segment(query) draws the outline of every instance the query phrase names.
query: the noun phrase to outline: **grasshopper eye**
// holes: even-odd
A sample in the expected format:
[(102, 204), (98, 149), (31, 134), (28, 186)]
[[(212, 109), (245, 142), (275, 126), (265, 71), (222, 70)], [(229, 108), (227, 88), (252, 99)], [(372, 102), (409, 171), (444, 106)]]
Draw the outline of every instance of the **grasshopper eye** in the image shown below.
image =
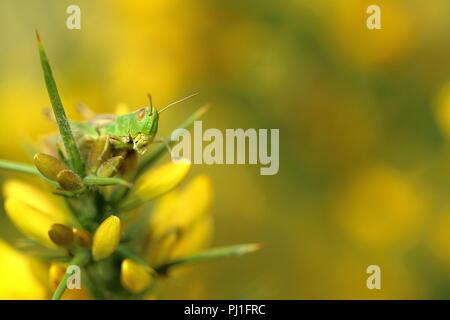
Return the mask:
[(142, 109), (138, 110), (136, 116), (137, 120), (142, 120), (144, 118), (145, 114), (145, 108), (140, 108)]

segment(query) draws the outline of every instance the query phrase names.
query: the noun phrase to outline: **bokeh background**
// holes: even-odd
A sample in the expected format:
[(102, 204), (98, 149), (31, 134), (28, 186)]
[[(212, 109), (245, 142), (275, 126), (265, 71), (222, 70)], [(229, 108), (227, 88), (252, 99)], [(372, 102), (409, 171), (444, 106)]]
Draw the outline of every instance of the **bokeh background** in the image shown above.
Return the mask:
[[(75, 110), (76, 102), (84, 102), (97, 112), (111, 112), (121, 102), (138, 107), (145, 105), (147, 92), (151, 92), (157, 105), (161, 106), (194, 92), (200, 92), (199, 96), (162, 114), (160, 131), (163, 136), (204, 102), (215, 103), (204, 119), (203, 128), (280, 128), (280, 172), (274, 176), (259, 176), (259, 166), (195, 166), (194, 172), (205, 172), (213, 178), (215, 189), (215, 245), (255, 242), (264, 243), (264, 250), (248, 256), (199, 265), (185, 277), (167, 284), (161, 298), (249, 299), (355, 299), (450, 298), (450, 25), (448, 0), (289, 0), (279, 1), (239, 0), (65, 1), (2, 0), (0, 6), (0, 158), (30, 162), (29, 149), (41, 136), (55, 129), (42, 115), (42, 108), (49, 105), (38, 58), (34, 30), (39, 29), (50, 59), (63, 101), (70, 118), (81, 119)], [(371, 31), (366, 28), (366, 9), (371, 3), (381, 6), (382, 30)], [(372, 264), (380, 265), (382, 274), (382, 290), (367, 290), (366, 285), (366, 267)], [(81, 30), (67, 30), (66, 9), (71, 3), (81, 6)], [(0, 237), (13, 244), (19, 235), (1, 212)], [(11, 175), (1, 172), (1, 181)]]

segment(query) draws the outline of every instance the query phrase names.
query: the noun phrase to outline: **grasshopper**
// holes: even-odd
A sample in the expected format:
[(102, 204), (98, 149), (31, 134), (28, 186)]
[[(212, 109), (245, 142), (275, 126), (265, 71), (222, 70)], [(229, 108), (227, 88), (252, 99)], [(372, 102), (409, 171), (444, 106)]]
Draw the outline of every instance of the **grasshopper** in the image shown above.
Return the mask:
[[(174, 105), (184, 101), (196, 95), (196, 93), (171, 103), (163, 108), (159, 111), (153, 106), (151, 97), (149, 94), (149, 106), (141, 108), (135, 111), (119, 116), (109, 114), (90, 117), (91, 119), (86, 122), (80, 122), (70, 121), (70, 124), (78, 141), (82, 148), (88, 145), (90, 150), (92, 145), (101, 140), (107, 143), (103, 148), (105, 151), (95, 157), (102, 157), (107, 150), (113, 150), (112, 154), (118, 154), (116, 161), (105, 161), (110, 159), (101, 159), (105, 164), (114, 163), (114, 167), (109, 170), (102, 170), (110, 175), (117, 172), (123, 160), (129, 152), (145, 153), (149, 144), (153, 142), (162, 142), (163, 140), (156, 137), (158, 129), (159, 115), (164, 111)], [(88, 169), (92, 175), (97, 173), (98, 165), (93, 168)], [(86, 109), (79, 112), (85, 115), (92, 115), (91, 111)]]

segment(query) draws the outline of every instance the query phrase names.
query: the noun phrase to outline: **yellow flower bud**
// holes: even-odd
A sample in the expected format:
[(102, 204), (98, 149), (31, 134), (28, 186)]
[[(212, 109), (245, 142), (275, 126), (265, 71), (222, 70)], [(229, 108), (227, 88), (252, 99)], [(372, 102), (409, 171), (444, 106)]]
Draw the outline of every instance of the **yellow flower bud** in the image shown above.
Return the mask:
[(68, 169), (64, 170), (60, 171), (57, 176), (57, 180), (59, 184), (64, 190), (71, 191), (75, 191), (79, 190), (84, 187), (81, 178), (76, 174), (72, 171)]
[(94, 260), (98, 260), (103, 259), (111, 255), (114, 251), (118, 245), (120, 240), (121, 226), (120, 219), (117, 217), (112, 215), (103, 221), (97, 230), (94, 236), (93, 241), (93, 254)]
[(92, 235), (88, 232), (84, 230), (75, 228), (73, 228), (74, 243), (78, 246), (84, 248), (90, 247), (92, 244)]
[(34, 157), (34, 163), (36, 167), (42, 175), (51, 180), (56, 181), (58, 173), (62, 170), (68, 169), (68, 167), (60, 160), (50, 155), (43, 153), (37, 153)]
[(175, 162), (170, 162), (161, 166), (161, 167), (149, 171), (143, 174), (136, 182), (130, 194), (122, 205), (122, 208), (128, 209), (136, 206), (146, 201), (156, 198), (161, 195), (168, 192), (178, 185), (186, 176), (191, 166), (190, 160), (182, 159)]
[(153, 281), (153, 270), (140, 265), (129, 259), (124, 259), (121, 265), (121, 282), (124, 288), (135, 294), (140, 293), (147, 289)]
[(73, 241), (73, 233), (72, 228), (66, 226), (62, 224), (53, 224), (48, 232), (50, 238), (56, 245), (61, 246), (66, 246), (70, 245)]

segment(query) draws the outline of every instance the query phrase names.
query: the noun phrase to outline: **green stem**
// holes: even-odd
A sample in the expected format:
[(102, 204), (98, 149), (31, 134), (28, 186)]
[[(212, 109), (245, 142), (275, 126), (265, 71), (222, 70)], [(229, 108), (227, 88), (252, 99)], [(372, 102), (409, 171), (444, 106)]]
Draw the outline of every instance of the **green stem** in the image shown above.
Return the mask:
[(238, 245), (215, 248), (211, 249), (182, 258), (175, 260), (171, 261), (156, 268), (157, 273), (165, 274), (169, 268), (176, 266), (193, 263), (222, 258), (235, 256), (239, 256), (245, 254), (253, 252), (259, 249), (262, 246), (259, 244), (244, 244)]
[[(83, 250), (76, 254), (73, 259), (69, 262), (69, 265), (76, 265), (81, 268), (82, 267), (87, 263), (90, 257), (89, 251)], [(67, 287), (67, 281), (71, 274), (66, 272), (57, 287), (52, 297), (52, 300), (58, 300), (61, 298)]]
[(3, 169), (33, 175), (42, 179), (46, 181), (56, 187), (59, 185), (55, 182), (50, 180), (45, 177), (33, 166), (29, 165), (0, 159), (0, 169)]
[(57, 123), (70, 163), (72, 169), (79, 175), (83, 177), (84, 175), (84, 163), (83, 163), (77, 146), (71, 130), (69, 122), (65, 113), (63, 105), (57, 89), (56, 83), (46, 54), (41, 41), (39, 34), (36, 32), (41, 63), (47, 89)]
[(13, 171), (30, 174), (38, 177), (42, 177), (42, 176), (38, 170), (33, 166), (14, 162), (5, 160), (0, 160), (0, 169), (10, 170)]

